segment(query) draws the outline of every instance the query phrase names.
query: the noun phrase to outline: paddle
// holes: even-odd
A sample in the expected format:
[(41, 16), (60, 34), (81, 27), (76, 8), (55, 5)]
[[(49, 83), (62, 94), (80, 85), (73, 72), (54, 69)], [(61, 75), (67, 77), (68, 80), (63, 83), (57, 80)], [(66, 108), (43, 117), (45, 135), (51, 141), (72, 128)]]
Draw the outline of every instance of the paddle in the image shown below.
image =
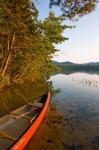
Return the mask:
[[(32, 112), (30, 112), (30, 111), (20, 115), (21, 114), (17, 114), (13, 112), (10, 112), (9, 108), (8, 107), (5, 102), (3, 102), (4, 106), (8, 112), (10, 114), (18, 116), (19, 117), (14, 117), (14, 119), (19, 119), (21, 117), (28, 118), (32, 118), (24, 115), (26, 115)], [(33, 111), (37, 109), (38, 108), (35, 108), (31, 110), (33, 110)]]
[(30, 120), (29, 121), (30, 125), (32, 122), (38, 114), (39, 113), (35, 114), (33, 118)]
[(14, 141), (18, 140), (14, 137), (12, 137), (12, 136), (8, 134), (3, 131), (0, 131), (0, 137), (9, 139)]
[(13, 118), (16, 119), (18, 119), (22, 117), (25, 118), (30, 118), (32, 117), (24, 116), (29, 113), (30, 113), (30, 112), (22, 114), (22, 115), (11, 112), (10, 113), (10, 114), (18, 116)]

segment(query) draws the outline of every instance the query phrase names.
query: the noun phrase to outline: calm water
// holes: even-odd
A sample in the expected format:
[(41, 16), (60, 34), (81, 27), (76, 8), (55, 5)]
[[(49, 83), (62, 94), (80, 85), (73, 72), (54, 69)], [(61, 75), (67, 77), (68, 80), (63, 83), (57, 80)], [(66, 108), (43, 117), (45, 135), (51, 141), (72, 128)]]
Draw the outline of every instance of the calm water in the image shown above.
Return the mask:
[(51, 109), (46, 121), (43, 122), (43, 123), (37, 132), (35, 136), (35, 138), (31, 139), (31, 140), (26, 149), (27, 150), (58, 150), (99, 150), (99, 75), (94, 74), (80, 73), (72, 73), (74, 74), (67, 75), (63, 74), (59, 74), (52, 76), (50, 80), (52, 80), (54, 89), (58, 92), (53, 96), (52, 101), (52, 108), (54, 105), (55, 109)]
[(65, 131), (66, 135), (71, 134), (71, 139), (68, 135), (67, 138), (70, 138), (70, 141), (66, 140), (65, 146), (67, 146), (65, 148), (69, 149), (71, 146), (71, 149), (87, 149), (91, 150), (92, 149), (97, 150), (95, 149), (99, 150), (99, 75), (94, 75), (82, 73), (76, 73), (69, 75), (59, 74), (55, 76), (54, 76), (50, 79), (53, 81), (53, 85), (56, 90), (58, 88), (60, 92), (54, 97), (54, 101), (56, 102), (58, 109), (63, 115), (65, 120), (63, 124), (64, 128), (64, 133)]

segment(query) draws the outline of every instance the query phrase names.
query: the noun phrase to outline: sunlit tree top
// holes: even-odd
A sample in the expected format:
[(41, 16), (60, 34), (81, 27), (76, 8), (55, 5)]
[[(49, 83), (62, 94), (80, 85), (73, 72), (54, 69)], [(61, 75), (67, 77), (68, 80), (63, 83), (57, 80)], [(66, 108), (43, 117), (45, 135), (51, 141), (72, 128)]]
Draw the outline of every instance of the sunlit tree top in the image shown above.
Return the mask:
[(97, 1), (95, 0), (50, 0), (50, 7), (56, 6), (60, 7), (61, 10), (63, 15), (71, 19), (71, 18), (80, 17), (84, 15), (85, 14), (87, 14), (93, 11), (95, 8)]

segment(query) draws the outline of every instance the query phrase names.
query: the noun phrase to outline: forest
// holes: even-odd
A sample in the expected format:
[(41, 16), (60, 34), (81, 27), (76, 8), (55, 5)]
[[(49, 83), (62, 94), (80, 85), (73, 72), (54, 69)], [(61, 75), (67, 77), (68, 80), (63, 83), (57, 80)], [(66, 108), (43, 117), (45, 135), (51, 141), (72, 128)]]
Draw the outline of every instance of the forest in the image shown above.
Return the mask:
[[(43, 80), (48, 79), (53, 70), (57, 69), (57, 67), (56, 66), (52, 64), (52, 59), (53, 55), (57, 50), (55, 46), (57, 44), (59, 44), (63, 42), (69, 38), (63, 36), (63, 34), (64, 30), (73, 28), (72, 26), (66, 25), (66, 21), (67, 19), (71, 20), (75, 20), (86, 14), (90, 13), (94, 10), (96, 5), (96, 1), (94, 0), (85, 0), (87, 1), (81, 0), (83, 1), (77, 0), (50, 0), (49, 5), (49, 12), (48, 17), (43, 20), (40, 20), (38, 16), (39, 16), (39, 11), (36, 6), (36, 2), (31, 0), (0, 0), (0, 90), (1, 90), (5, 87), (9, 86), (10, 87), (14, 84), (18, 84), (22, 83), (26, 80), (29, 79), (33, 81), (34, 82), (38, 82), (39, 80)], [(56, 15), (53, 10), (53, 7), (57, 7), (61, 10), (61, 15), (59, 16)]]

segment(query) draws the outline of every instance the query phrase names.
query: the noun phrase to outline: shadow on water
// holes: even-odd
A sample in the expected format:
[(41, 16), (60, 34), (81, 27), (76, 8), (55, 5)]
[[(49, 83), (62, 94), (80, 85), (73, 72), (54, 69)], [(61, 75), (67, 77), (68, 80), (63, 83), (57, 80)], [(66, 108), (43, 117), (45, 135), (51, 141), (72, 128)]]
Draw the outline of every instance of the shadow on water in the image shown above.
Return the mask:
[(1, 91), (0, 92), (0, 117), (7, 114), (8, 113), (10, 112), (8, 111), (12, 111), (29, 102), (33, 102), (33, 100), (42, 95), (49, 89), (50, 89), (52, 84), (51, 81), (38, 81), (40, 82), (35, 84), (35, 83), (29, 80), (27, 82), (26, 80), (23, 84), (19, 85), (14, 85), (13, 87), (9, 88), (9, 87)]
[(94, 136), (96, 137), (90, 139), (90, 142), (88, 142), (88, 138), (89, 138), (87, 134), (89, 134), (89, 130), (91, 131), (90, 125), (89, 128), (90, 129), (83, 129), (81, 125), (80, 120), (77, 123), (77, 116), (74, 114), (70, 115), (69, 113), (67, 116), (60, 113), (56, 107), (55, 102), (53, 105), (52, 103), (50, 110), (47, 115), (43, 122), (40, 126), (39, 128), (28, 144), (24, 150), (61, 150), (91, 150), (92, 148), (96, 150), (98, 150), (99, 144), (99, 138), (98, 136)]
[(61, 149), (59, 150), (63, 149), (64, 145), (63, 146), (64, 141), (64, 137), (63, 134), (64, 134), (61, 129), (61, 124), (63, 116), (59, 114), (55, 106), (51, 106), (51, 107), (43, 122), (40, 126), (38, 130), (33, 137), (29, 143), (26, 147), (25, 150), (52, 150)]

